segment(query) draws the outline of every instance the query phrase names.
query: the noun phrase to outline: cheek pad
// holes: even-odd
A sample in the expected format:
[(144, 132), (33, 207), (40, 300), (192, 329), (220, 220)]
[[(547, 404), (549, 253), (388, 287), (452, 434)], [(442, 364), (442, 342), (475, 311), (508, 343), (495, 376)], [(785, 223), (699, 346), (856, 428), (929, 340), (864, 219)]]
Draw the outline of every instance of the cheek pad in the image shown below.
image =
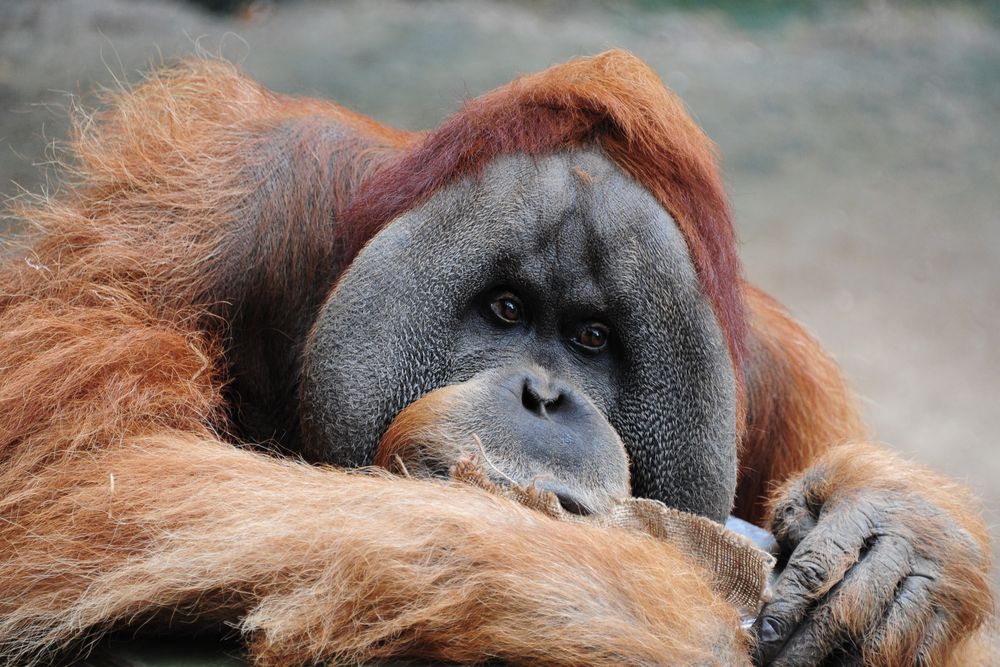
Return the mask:
[(472, 282), (473, 254), (465, 252), (462, 262), (452, 261), (455, 270), (441, 269), (460, 244), (440, 233), (436, 240), (420, 234), (422, 219), (398, 220), (373, 239), (342, 276), (322, 307), (305, 347), (300, 392), (304, 454), (310, 459), (348, 466), (370, 465), (378, 439), (398, 411), (422, 395), (445, 382), (456, 319), (456, 296), (467, 290), (465, 283)]

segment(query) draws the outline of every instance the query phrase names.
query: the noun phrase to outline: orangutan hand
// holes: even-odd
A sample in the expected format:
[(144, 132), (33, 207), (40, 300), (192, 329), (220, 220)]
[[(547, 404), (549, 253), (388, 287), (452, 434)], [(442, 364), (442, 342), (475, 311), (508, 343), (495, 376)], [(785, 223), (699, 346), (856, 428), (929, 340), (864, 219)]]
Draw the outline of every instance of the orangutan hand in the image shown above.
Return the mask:
[(990, 545), (980, 518), (960, 509), (969, 499), (965, 489), (887, 452), (868, 445), (847, 445), (835, 448), (811, 468), (782, 486), (771, 505), (771, 527), (787, 563), (777, 580), (771, 601), (765, 606), (752, 629), (757, 639), (755, 658), (757, 665), (818, 665), (834, 659), (835, 664), (896, 665), (939, 665), (946, 661), (961, 639), (981, 625), (989, 614), (992, 602), (988, 578)]

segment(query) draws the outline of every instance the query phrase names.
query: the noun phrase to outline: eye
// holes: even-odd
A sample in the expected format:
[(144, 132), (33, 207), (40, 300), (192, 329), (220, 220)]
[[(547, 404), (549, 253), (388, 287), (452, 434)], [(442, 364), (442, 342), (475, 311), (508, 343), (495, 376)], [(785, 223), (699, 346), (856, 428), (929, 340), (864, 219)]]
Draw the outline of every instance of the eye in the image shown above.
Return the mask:
[(581, 326), (571, 340), (577, 347), (586, 352), (592, 353), (599, 352), (605, 348), (608, 343), (610, 336), (610, 330), (608, 326), (600, 322), (588, 322)]
[(489, 306), (490, 311), (494, 319), (498, 322), (505, 325), (512, 325), (520, 323), (524, 317), (524, 306), (518, 297), (509, 291), (504, 291), (495, 295)]

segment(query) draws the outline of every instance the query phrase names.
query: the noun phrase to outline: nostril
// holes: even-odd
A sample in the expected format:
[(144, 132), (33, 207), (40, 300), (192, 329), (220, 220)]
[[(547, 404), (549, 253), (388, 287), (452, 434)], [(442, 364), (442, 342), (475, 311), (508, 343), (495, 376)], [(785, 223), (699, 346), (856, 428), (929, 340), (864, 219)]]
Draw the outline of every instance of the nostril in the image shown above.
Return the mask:
[(548, 383), (543, 383), (536, 378), (529, 376), (523, 381), (521, 396), (521, 401), (524, 408), (539, 416), (557, 412), (567, 402), (567, 393), (562, 387), (555, 387)]
[(533, 413), (540, 415), (544, 413), (543, 401), (539, 396), (535, 388), (531, 385), (530, 380), (525, 380), (524, 384), (522, 388), (521, 401), (524, 408)]

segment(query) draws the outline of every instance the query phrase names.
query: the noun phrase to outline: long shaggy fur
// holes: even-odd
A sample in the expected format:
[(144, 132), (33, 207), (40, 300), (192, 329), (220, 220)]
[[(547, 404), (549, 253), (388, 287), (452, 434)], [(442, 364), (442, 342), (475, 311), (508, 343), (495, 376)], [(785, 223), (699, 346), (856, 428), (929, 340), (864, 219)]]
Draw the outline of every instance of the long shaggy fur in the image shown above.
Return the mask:
[[(404, 654), (471, 662), (495, 656), (528, 664), (746, 664), (747, 652), (734, 609), (713, 595), (702, 572), (669, 546), (633, 535), (559, 523), (473, 489), (317, 468), (234, 447), (229, 433), (236, 407), (225, 394), (234, 358), (247, 353), (274, 360), (270, 382), (283, 383), (297, 353), (267, 337), (278, 326), (305, 327), (341, 268), (381, 225), (437, 188), (506, 151), (541, 153), (580, 143), (596, 143), (658, 198), (678, 221), (745, 381), (746, 423), (739, 508), (745, 516), (759, 517), (768, 488), (807, 467), (839, 440), (862, 433), (840, 375), (818, 347), (774, 305), (740, 283), (729, 215), (709, 143), (651, 71), (627, 53), (611, 52), (523, 79), (473, 102), (437, 131), (424, 135), (394, 131), (329, 103), (275, 96), (221, 63), (193, 62), (162, 72), (78, 124), (65, 188), (57, 198), (23, 205), (18, 215), (33, 227), (32, 244), (0, 270), (0, 653), (10, 665), (43, 661), (111, 628), (154, 622), (237, 623), (259, 664), (298, 664), (327, 659), (350, 662)], [(954, 520), (979, 536), (975, 517), (954, 502)], [(872, 462), (871, 476), (892, 472), (897, 462)], [(252, 391), (259, 378), (242, 378), (241, 391)], [(918, 473), (904, 481), (925, 490)]]
[[(197, 62), (164, 73), (114, 100), (108, 112), (83, 120), (73, 145), (77, 163), (64, 196), (20, 212), (38, 229), (34, 246), (3, 268), (0, 316), (0, 656), (15, 665), (46, 660), (110, 628), (170, 618), (208, 623), (238, 621), (258, 664), (298, 664), (327, 659), (351, 662), (404, 654), (473, 662), (494, 656), (537, 664), (658, 664), (665, 656), (687, 665), (712, 662), (721, 654), (745, 663), (746, 649), (733, 608), (710, 592), (705, 574), (670, 547), (642, 537), (563, 525), (478, 491), (311, 467), (236, 448), (222, 440), (228, 421), (221, 391), (227, 368), (222, 350), (226, 325), (248, 301), (232, 285), (311, 307), (296, 287), (330, 279), (314, 275), (337, 264), (328, 222), (367, 172), (410, 141), (327, 103), (292, 100), (268, 93), (222, 64)], [(329, 174), (332, 150), (350, 153), (349, 165)], [(302, 224), (290, 237), (287, 224)]]

